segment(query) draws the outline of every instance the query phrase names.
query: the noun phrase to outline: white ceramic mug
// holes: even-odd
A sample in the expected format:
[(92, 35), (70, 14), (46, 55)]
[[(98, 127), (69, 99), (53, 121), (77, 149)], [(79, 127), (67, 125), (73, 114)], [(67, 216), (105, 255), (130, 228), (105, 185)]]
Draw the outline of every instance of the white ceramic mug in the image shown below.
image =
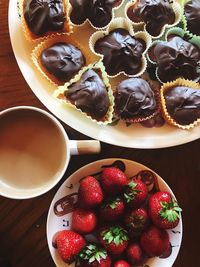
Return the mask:
[(56, 185), (63, 176), (68, 166), (71, 155), (91, 153), (100, 153), (100, 142), (96, 140), (79, 141), (71, 140), (70, 141), (63, 127), (57, 119), (49, 113), (41, 109), (30, 106), (19, 106), (0, 111), (0, 194), (3, 196), (16, 199), (24, 199), (38, 196), (48, 191)]

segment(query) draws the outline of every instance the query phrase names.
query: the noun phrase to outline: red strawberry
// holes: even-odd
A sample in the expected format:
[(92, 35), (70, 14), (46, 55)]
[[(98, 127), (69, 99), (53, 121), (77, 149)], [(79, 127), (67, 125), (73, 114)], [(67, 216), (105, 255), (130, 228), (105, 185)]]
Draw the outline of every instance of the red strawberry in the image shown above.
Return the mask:
[(105, 192), (109, 193), (110, 194), (115, 195), (123, 190), (124, 186), (126, 186), (128, 181), (126, 175), (119, 169), (115, 167), (107, 167), (109, 168), (105, 168), (102, 173), (102, 186)]
[(127, 262), (124, 260), (117, 260), (119, 261), (115, 262), (114, 267), (131, 267), (128, 262)]
[(124, 202), (119, 198), (114, 198), (116, 199), (106, 202), (108, 203), (103, 203), (100, 208), (100, 218), (105, 221), (115, 221), (119, 219), (122, 215), (124, 211), (125, 207)]
[(99, 235), (99, 240), (102, 245), (112, 254), (114, 255), (118, 255), (122, 253), (124, 251), (128, 244), (128, 240), (127, 231), (121, 227), (119, 226), (106, 226), (102, 228)]
[(169, 192), (159, 191), (151, 196), (149, 200), (149, 213), (152, 220), (154, 224), (158, 227), (166, 229), (171, 229), (175, 227), (176, 227), (179, 222), (181, 209), (178, 205), (177, 201), (175, 200)]
[(56, 236), (56, 240), (55, 240), (58, 250), (59, 255), (60, 255), (64, 262), (69, 263), (73, 262), (75, 258), (81, 250), (85, 245), (85, 241), (83, 237), (77, 233), (74, 232), (70, 230), (62, 230)]
[(101, 187), (99, 183), (95, 178), (91, 176), (87, 176), (87, 177), (83, 179), (80, 183), (79, 189), (78, 192), (78, 201), (79, 205), (83, 208), (92, 208), (100, 204), (103, 200), (103, 193)]
[(91, 232), (95, 229), (97, 223), (97, 219), (96, 215), (93, 211), (89, 210), (77, 209), (72, 213), (72, 229), (77, 232), (83, 234), (87, 234)]
[(79, 255), (80, 259), (80, 267), (110, 267), (111, 265), (111, 260), (109, 256), (108, 255), (107, 251), (103, 248), (94, 243), (92, 244), (93, 243), (89, 244), (81, 251)]
[(146, 258), (143, 251), (142, 250), (139, 244), (137, 243), (131, 243), (126, 250), (126, 255), (129, 262), (133, 265), (142, 265), (146, 259)]
[(62, 231), (59, 231), (55, 233), (52, 239), (52, 246), (55, 248), (57, 248), (57, 238), (58, 234)]
[(140, 240), (141, 245), (143, 249), (147, 254), (148, 256), (152, 257), (156, 256), (160, 256), (164, 253), (169, 250), (170, 246), (170, 243), (168, 234), (166, 230), (157, 228), (157, 227), (152, 225), (152, 226), (142, 233)]
[(147, 187), (140, 179), (134, 178), (128, 183), (128, 184), (125, 190), (124, 194), (125, 200), (129, 206), (135, 208), (141, 206), (143, 202), (144, 202), (147, 197), (148, 191)]
[(124, 221), (126, 227), (127, 227), (129, 234), (133, 237), (140, 235), (143, 230), (147, 227), (150, 221), (149, 222), (149, 217), (147, 212), (145, 208), (140, 208), (136, 209), (130, 210), (125, 214)]

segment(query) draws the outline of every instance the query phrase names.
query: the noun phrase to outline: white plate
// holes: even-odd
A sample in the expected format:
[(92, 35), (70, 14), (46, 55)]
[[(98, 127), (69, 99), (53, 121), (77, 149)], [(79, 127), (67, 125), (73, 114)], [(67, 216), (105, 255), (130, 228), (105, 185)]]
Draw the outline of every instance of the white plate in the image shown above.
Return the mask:
[[(58, 231), (66, 229), (70, 229), (71, 221), (71, 213), (64, 215), (59, 216), (55, 215), (63, 211), (64, 203), (62, 207), (57, 201), (78, 191), (79, 183), (80, 179), (84, 177), (98, 172), (102, 170), (102, 165), (108, 165), (112, 164), (115, 160), (120, 160), (124, 163), (126, 168), (125, 172), (128, 177), (132, 177), (142, 170), (149, 170), (153, 172), (157, 177), (158, 185), (160, 190), (164, 190), (170, 192), (174, 196), (173, 192), (161, 177), (151, 170), (143, 165), (133, 161), (122, 159), (111, 158), (97, 161), (89, 164), (81, 168), (70, 176), (61, 186), (55, 195), (50, 206), (48, 214), (47, 223), (47, 237), (49, 249), (52, 257), (56, 265), (60, 267), (64, 267), (68, 266), (63, 262), (57, 252), (57, 249), (53, 248), (52, 243), (52, 239), (55, 233)], [(172, 230), (168, 230), (169, 235), (172, 246), (172, 251), (171, 255), (167, 258), (163, 259), (156, 257), (151, 259), (146, 263), (150, 267), (171, 267), (173, 264), (178, 254), (181, 245), (182, 235), (182, 218), (176, 228)], [(72, 196), (72, 199), (76, 200), (76, 196)], [(74, 263), (69, 266), (74, 266)]]
[[(11, 41), (14, 53), (20, 69), (25, 79), (32, 90), (42, 103), (56, 116), (71, 127), (80, 132), (91, 137), (107, 143), (120, 146), (136, 148), (157, 148), (173, 146), (189, 142), (194, 140), (200, 138), (200, 126), (195, 127), (193, 130), (189, 131), (185, 130), (181, 130), (166, 124), (162, 127), (158, 128), (146, 128), (138, 124), (132, 125), (128, 127), (122, 122), (121, 122), (115, 126), (101, 126), (92, 122), (77, 111), (71, 108), (64, 107), (55, 99), (51, 95), (55, 88), (44, 78), (40, 74), (34, 67), (30, 59), (30, 54), (34, 46), (25, 40), (20, 24), (20, 20), (18, 16), (17, 0), (10, 0), (9, 5), (9, 29)], [(90, 28), (84, 33), (85, 39), (81, 42), (86, 46), (88, 46), (87, 41), (92, 32)], [(78, 37), (80, 41), (80, 33)]]

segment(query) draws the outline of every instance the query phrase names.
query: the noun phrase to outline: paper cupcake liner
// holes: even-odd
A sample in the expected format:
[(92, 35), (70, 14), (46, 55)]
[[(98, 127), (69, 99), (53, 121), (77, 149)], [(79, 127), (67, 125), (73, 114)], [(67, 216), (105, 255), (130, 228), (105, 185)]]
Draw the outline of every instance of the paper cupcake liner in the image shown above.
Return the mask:
[(138, 23), (133, 21), (129, 18), (127, 14), (129, 7), (130, 7), (136, 4), (137, 2), (137, 0), (133, 0), (129, 2), (127, 2), (126, 6), (125, 4), (124, 12), (124, 16), (129, 22), (130, 23), (132, 24), (134, 29), (137, 30), (142, 30), (144, 27), (144, 22), (138, 22)]
[(183, 40), (186, 35), (188, 40), (188, 41), (196, 46), (200, 48), (200, 36), (196, 36), (191, 34), (189, 31), (185, 31), (184, 29), (178, 27), (174, 27), (170, 29), (166, 32), (165, 39), (167, 40), (169, 35), (177, 35), (183, 38)]
[(151, 63), (155, 65), (156, 64), (158, 64), (150, 57), (149, 53), (151, 48), (160, 42), (160, 40), (156, 40), (152, 42), (151, 46), (150, 46), (148, 51), (147, 52), (146, 57), (147, 55), (147, 60)]
[(138, 38), (140, 38), (145, 41), (146, 47), (146, 48), (141, 58), (141, 67), (140, 71), (136, 74), (131, 75), (127, 74), (123, 71), (120, 72), (115, 75), (108, 75), (109, 78), (114, 78), (120, 75), (121, 74), (123, 74), (128, 77), (137, 77), (142, 75), (145, 71), (147, 66), (147, 62), (145, 56), (146, 53), (151, 44), (151, 40), (150, 35), (144, 32), (140, 32), (134, 33), (133, 27), (132, 26), (125, 18), (119, 17), (117, 19), (116, 17), (105, 31), (98, 31), (92, 34), (89, 40), (89, 45), (90, 49), (95, 55), (99, 57), (103, 60), (103, 55), (96, 52), (94, 48), (97, 41), (98, 40), (104, 37), (109, 34), (112, 30), (119, 28), (122, 28), (127, 30), (131, 36)]
[(183, 14), (182, 18), (182, 22), (181, 20), (183, 27), (183, 29), (187, 32), (193, 37), (198, 37), (200, 36), (196, 34), (191, 32), (188, 28), (187, 21), (185, 14)]
[(148, 33), (151, 37), (152, 39), (156, 39), (161, 38), (164, 34), (166, 29), (173, 27), (178, 24), (181, 20), (183, 13), (183, 9), (179, 3), (175, 1), (172, 4), (172, 8), (175, 14), (175, 22), (172, 24), (165, 24), (162, 28), (160, 34), (156, 36), (151, 35), (146, 29), (146, 24), (143, 22), (141, 22), (137, 23), (133, 21), (128, 17), (127, 12), (129, 7), (134, 5), (135, 3), (136, 5), (137, 0), (133, 0), (133, 1), (127, 3), (127, 5), (125, 7), (125, 16), (128, 21), (135, 27), (137, 28), (142, 26), (143, 24), (144, 28), (144, 31)]
[(56, 31), (49, 31), (44, 34), (40, 36), (33, 33), (31, 31), (28, 26), (24, 16), (24, 5), (23, 7), (24, 0), (19, 0), (19, 11), (21, 15), (21, 23), (22, 27), (25, 37), (28, 41), (39, 42), (40, 42), (48, 38), (49, 36), (57, 34), (68, 33), (68, 34), (72, 33), (72, 26), (70, 23), (70, 21), (68, 15), (68, 9), (69, 5), (68, 4), (68, 0), (63, 0), (64, 9), (66, 14), (66, 19), (64, 23), (64, 27), (62, 30)]
[(60, 81), (53, 75), (49, 73), (48, 72), (46, 68), (42, 65), (40, 58), (41, 53), (47, 48), (51, 46), (56, 43), (63, 42), (71, 44), (80, 49), (86, 60), (86, 64), (85, 65), (92, 63), (92, 60), (86, 49), (75, 40), (69, 35), (64, 33), (57, 35), (57, 34), (49, 36), (49, 38), (39, 43), (33, 50), (31, 54), (31, 58), (33, 62), (36, 67), (40, 72), (49, 82), (55, 86), (61, 85), (65, 83), (61, 81)]
[(181, 129), (188, 130), (193, 128), (200, 122), (200, 118), (194, 122), (188, 125), (182, 125), (176, 122), (170, 115), (167, 110), (164, 94), (167, 90), (171, 90), (170, 89), (175, 87), (176, 86), (184, 86), (200, 90), (200, 84), (197, 83), (193, 81), (181, 78), (179, 78), (171, 82), (168, 82), (163, 84), (160, 90), (160, 94), (162, 109), (163, 115), (168, 123)]
[[(114, 115), (116, 118), (121, 120), (127, 123), (140, 123), (146, 121), (155, 117), (160, 113), (161, 109), (160, 95), (158, 89), (155, 88), (149, 81), (150, 80), (143, 79), (146, 80), (154, 93), (156, 104), (156, 106), (155, 111), (151, 112), (153, 113), (145, 117), (139, 116), (134, 116), (134, 118), (123, 118), (119, 115), (115, 109), (114, 110)], [(115, 96), (115, 91), (114, 93), (114, 98)]]
[[(200, 48), (200, 37), (198, 36), (193, 36), (188, 32), (185, 31), (181, 28), (177, 27), (173, 27), (166, 32), (165, 37), (165, 41), (169, 40), (168, 39), (168, 36), (173, 35), (177, 35), (185, 39), (185, 38), (183, 37), (188, 36), (186, 37), (190, 39), (188, 41), (194, 45)], [(151, 48), (160, 42), (162, 42), (162, 40), (157, 40), (153, 41), (147, 53), (147, 58), (149, 62), (155, 65), (157, 64), (150, 55)], [(158, 72), (158, 68), (156, 68), (155, 74), (159, 82), (163, 84), (164, 83), (159, 77)]]
[(85, 25), (84, 26), (88, 24), (94, 29), (97, 30), (103, 30), (107, 28), (112, 22), (112, 21), (115, 17), (114, 10), (116, 10), (120, 8), (123, 4), (125, 0), (122, 0), (120, 4), (114, 7), (113, 6), (112, 13), (112, 17), (109, 23), (103, 27), (98, 27), (94, 26), (92, 22), (87, 18), (83, 23), (77, 24), (73, 23), (70, 18), (71, 14), (73, 8), (71, 4), (69, 2), (68, 15), (68, 16), (72, 25), (75, 26), (81, 26)]
[[(66, 106), (69, 106), (74, 108), (79, 111), (92, 121), (100, 125), (106, 125), (112, 122), (113, 113), (114, 107), (114, 98), (110, 83), (106, 73), (105, 68), (102, 62), (100, 60), (99, 62), (92, 64), (89, 65), (81, 69), (77, 75), (72, 79), (68, 82), (63, 85), (65, 86), (59, 86), (57, 90), (53, 93), (53, 96)], [(80, 80), (81, 77), (84, 72), (88, 70), (89, 69), (97, 70), (99, 75), (99, 71), (101, 76), (101, 77), (107, 89), (110, 105), (106, 115), (100, 120), (98, 120), (94, 118), (90, 115), (77, 108), (77, 107), (65, 98), (64, 93), (66, 91), (67, 91), (69, 86), (74, 83)]]
[(189, 1), (191, 0), (179, 0), (180, 5), (181, 5), (183, 8), (185, 4)]

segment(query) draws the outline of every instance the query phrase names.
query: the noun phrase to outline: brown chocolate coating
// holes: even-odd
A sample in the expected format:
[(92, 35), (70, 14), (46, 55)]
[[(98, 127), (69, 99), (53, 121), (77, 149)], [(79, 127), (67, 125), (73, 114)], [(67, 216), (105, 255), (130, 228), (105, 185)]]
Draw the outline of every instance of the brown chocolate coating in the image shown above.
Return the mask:
[(146, 25), (146, 28), (147, 32), (153, 36), (158, 36), (160, 33), (162, 29), (165, 24), (173, 24), (175, 21), (175, 14), (172, 8), (172, 5), (170, 1), (166, 0), (139, 0), (137, 4), (129, 7), (127, 14), (130, 19), (135, 22), (139, 22), (143, 21)]
[(154, 95), (154, 93), (151, 89), (148, 83), (144, 80), (140, 78), (132, 78), (124, 80), (120, 83), (119, 83), (116, 89), (115, 100), (115, 106), (116, 112), (121, 118), (126, 119), (130, 118), (130, 119), (137, 116), (146, 117), (150, 115), (155, 111), (156, 107), (156, 103)]
[(71, 21), (75, 24), (81, 24), (88, 18), (92, 24), (96, 27), (103, 27), (105, 26), (111, 21), (112, 17), (112, 9), (115, 4), (119, 0), (70, 0), (70, 2), (72, 6), (72, 11), (70, 17)]
[(64, 25), (65, 17), (65, 13), (64, 9), (63, 2), (62, 0), (25, 0), (24, 3), (24, 17), (31, 32), (37, 35), (41, 35), (44, 34), (49, 31), (58, 31), (63, 29)]
[(187, 87), (183, 86), (177, 86), (173, 88), (172, 88), (164, 93), (164, 95), (166, 103), (166, 107), (168, 112), (173, 119), (178, 123), (182, 125), (188, 125), (193, 122), (200, 118), (200, 90)]
[(187, 21), (187, 26), (188, 30), (194, 34), (199, 35), (200, 35), (200, 0), (192, 0), (188, 2), (187, 3), (184, 8), (185, 8), (185, 14)]
[(119, 28), (112, 31), (107, 35), (105, 37), (101, 38), (96, 42), (95, 47), (96, 52), (103, 55), (103, 62), (105, 66), (106, 70), (109, 75), (115, 75), (123, 70), (127, 74), (132, 75), (136, 74), (140, 71), (142, 63), (141, 60), (142, 54), (145, 49), (145, 43), (143, 40), (132, 37), (127, 30)]
[[(149, 50), (153, 53), (153, 60), (156, 62), (158, 67), (157, 72), (158, 76), (162, 82), (172, 81), (179, 77), (181, 77), (192, 80), (198, 77), (197, 69), (198, 63), (200, 59), (200, 50), (198, 47), (178, 36), (169, 36), (169, 41), (162, 41), (153, 46), (153, 51)], [(150, 59), (152, 56), (149, 51)]]
[(71, 44), (63, 43), (55, 43), (55, 44), (48, 48), (43, 51), (40, 57), (42, 65), (46, 68), (49, 73), (53, 75), (60, 81), (64, 82), (68, 81), (84, 66), (85, 62), (85, 58), (81, 51), (77, 48)]
[(106, 114), (109, 108), (109, 100), (108, 93), (106, 87), (104, 83), (96, 71), (90, 69), (88, 70), (82, 74), (81, 79), (77, 82), (72, 84), (66, 92), (65, 90), (65, 97), (71, 102), (78, 108), (85, 112), (92, 117), (98, 119), (103, 118)]

